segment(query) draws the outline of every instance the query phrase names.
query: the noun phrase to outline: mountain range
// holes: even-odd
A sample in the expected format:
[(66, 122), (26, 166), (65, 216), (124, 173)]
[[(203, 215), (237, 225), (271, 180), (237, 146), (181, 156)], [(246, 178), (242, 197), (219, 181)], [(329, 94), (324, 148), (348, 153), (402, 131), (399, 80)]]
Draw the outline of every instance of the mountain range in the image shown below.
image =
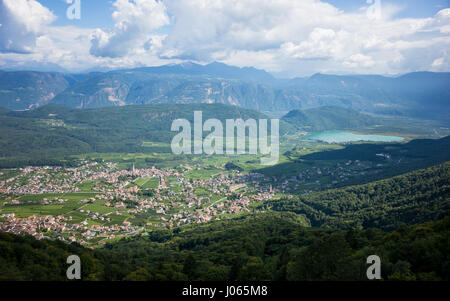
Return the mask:
[(285, 79), (276, 79), (265, 71), (252, 68), (238, 68), (219, 63), (213, 63), (205, 66), (192, 63), (120, 70), (108, 72), (96, 72), (85, 74), (66, 74), (53, 72), (13, 71), (0, 71), (0, 106), (13, 110), (26, 110), (36, 108), (46, 104), (51, 104), (83, 109), (142, 104), (165, 104), (217, 103), (233, 105), (262, 112), (276, 112), (315, 108), (325, 106), (337, 106), (363, 112), (381, 114), (410, 116), (431, 119), (448, 120), (450, 116), (450, 73), (416, 72), (397, 77), (389, 77), (374, 75), (333, 75), (317, 74), (307, 78)]

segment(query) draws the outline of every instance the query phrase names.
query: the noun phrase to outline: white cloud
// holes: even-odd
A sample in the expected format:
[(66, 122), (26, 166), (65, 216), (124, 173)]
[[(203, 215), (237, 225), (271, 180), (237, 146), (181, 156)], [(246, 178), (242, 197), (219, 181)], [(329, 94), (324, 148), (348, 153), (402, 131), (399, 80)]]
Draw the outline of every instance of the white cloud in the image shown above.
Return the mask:
[(284, 42), (298, 42), (313, 29), (315, 24), (328, 23), (326, 16), (340, 14), (336, 8), (328, 4), (311, 0), (298, 1), (282, 0), (277, 1), (261, 0), (192, 0), (188, 1), (166, 0), (166, 4), (170, 13), (175, 17), (172, 32), (168, 37), (165, 46), (172, 56), (202, 60), (209, 60), (214, 52), (227, 50), (242, 51), (259, 51), (277, 48)]
[(173, 17), (172, 31), (164, 42), (160, 56), (203, 61), (219, 60), (223, 62), (243, 66), (253, 66), (291, 75), (302, 75), (320, 72), (394, 73), (432, 69), (433, 60), (448, 55), (441, 50), (448, 48), (450, 37), (448, 33), (448, 9), (441, 10), (434, 18), (410, 19), (395, 19), (394, 17), (403, 8), (383, 2), (379, 17), (373, 18), (369, 7), (362, 7), (360, 11), (348, 13), (339, 10), (329, 4), (315, 0), (290, 1), (286, 0), (275, 1), (265, 0), (231, 0), (227, 1), (215, 0), (165, 0), (169, 12)]
[(158, 41), (158, 37), (154, 33), (155, 30), (169, 24), (169, 18), (167, 14), (165, 5), (161, 2), (153, 0), (135, 0), (130, 2), (129, 0), (116, 0), (113, 5), (115, 10), (112, 16), (115, 22), (115, 28), (109, 31), (101, 29), (97, 29), (92, 38), (92, 46), (90, 51), (92, 55), (104, 57), (121, 57), (127, 55), (129, 51), (143, 46), (145, 44), (151, 47), (154, 40)]
[(55, 20), (56, 18), (48, 9), (35, 0), (0, 0), (0, 52), (10, 52), (25, 53), (32, 52), (36, 42), (36, 38), (43, 34), (45, 25), (49, 24)]
[[(112, 17), (115, 23), (113, 28), (88, 29), (46, 26), (53, 19), (46, 8), (32, 16), (41, 16), (38, 22), (29, 27), (23, 24), (5, 23), (18, 32), (24, 28), (31, 28), (23, 32), (33, 35), (32, 43), (18, 35), (13, 44), (22, 46), (10, 47), (10, 51), (22, 52), (34, 50), (31, 54), (0, 54), (0, 63), (13, 60), (46, 62), (60, 65), (67, 69), (80, 71), (84, 68), (100, 67), (117, 68), (162, 64), (187, 60), (192, 60), (203, 63), (218, 61), (239, 66), (251, 66), (288, 76), (309, 75), (316, 72), (341, 73), (401, 73), (420, 70), (441, 71), (450, 71), (450, 56), (446, 49), (450, 49), (450, 8), (445, 8), (431, 18), (395, 18), (396, 14), (403, 8), (382, 1), (380, 15), (374, 18), (373, 11), (366, 5), (354, 12), (343, 12), (330, 4), (316, 0), (161, 0), (114, 0), (113, 5), (114, 11)], [(0, 0), (3, 8), (5, 3), (38, 3), (33, 0)], [(0, 51), (5, 51), (6, 42), (0, 41)], [(17, 16), (22, 10), (16, 8), (17, 4), (12, 10)], [(15, 36), (9, 32), (7, 37)]]

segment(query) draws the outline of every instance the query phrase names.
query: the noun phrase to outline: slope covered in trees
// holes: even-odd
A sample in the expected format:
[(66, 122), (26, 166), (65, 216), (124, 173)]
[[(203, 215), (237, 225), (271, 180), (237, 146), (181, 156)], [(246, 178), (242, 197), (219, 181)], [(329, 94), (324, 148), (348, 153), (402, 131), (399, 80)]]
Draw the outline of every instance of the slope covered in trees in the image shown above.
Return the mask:
[(66, 280), (65, 274), (67, 267), (65, 263), (67, 256), (77, 253), (82, 259), (82, 279), (87, 280), (361, 280), (366, 280), (366, 258), (376, 253), (381, 259), (383, 280), (449, 280), (450, 273), (449, 244), (450, 219), (446, 218), (440, 221), (408, 227), (404, 226), (390, 233), (375, 229), (359, 230), (332, 230), (304, 228), (302, 219), (294, 214), (275, 214), (271, 213), (212, 223), (185, 230), (160, 231), (145, 237), (123, 240), (98, 251), (54, 241), (37, 241), (30, 237), (20, 237), (0, 232), (0, 280)]
[(297, 196), (291, 199), (274, 200), (264, 204), (264, 208), (270, 208), (277, 211), (289, 211), (306, 216), (313, 226), (319, 227), (344, 228), (350, 227), (361, 228), (375, 227), (383, 229), (392, 230), (403, 224), (416, 224), (431, 220), (437, 220), (447, 216), (450, 211), (450, 161), (446, 163), (429, 168), (412, 172), (396, 177), (367, 184), (319, 192), (314, 192), (308, 195)]
[(324, 107), (300, 111), (301, 110), (293, 110), (283, 117), (283, 120), (288, 123), (294, 125), (299, 129), (307, 131), (345, 130), (346, 129), (356, 129), (377, 124), (376, 119), (368, 115), (360, 113), (356, 111), (339, 107), (328, 106), (330, 107)]
[[(189, 120), (193, 125), (194, 111), (203, 111), (203, 121), (211, 118), (215, 118), (220, 120), (241, 118), (245, 120), (251, 118), (255, 119), (268, 118), (264, 115), (255, 111), (243, 109), (238, 107), (216, 104), (168, 105), (150, 105), (115, 107), (87, 110), (81, 110), (55, 106), (45, 106), (32, 111), (16, 112), (4, 110), (0, 110), (0, 167), (16, 167), (20, 165), (36, 165), (42, 162), (50, 162), (57, 157), (96, 152), (119, 152), (123, 153), (144, 152), (170, 152), (170, 143), (172, 138), (176, 133), (171, 131), (171, 126), (173, 121), (180, 118)], [(152, 147), (144, 146), (143, 142), (159, 142), (160, 146)]]

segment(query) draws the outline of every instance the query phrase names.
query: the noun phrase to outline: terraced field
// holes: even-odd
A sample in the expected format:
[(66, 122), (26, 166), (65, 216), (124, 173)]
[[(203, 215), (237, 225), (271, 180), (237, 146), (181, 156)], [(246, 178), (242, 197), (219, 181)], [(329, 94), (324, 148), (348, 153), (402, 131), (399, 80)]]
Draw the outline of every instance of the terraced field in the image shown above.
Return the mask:
[(154, 189), (158, 188), (160, 184), (160, 180), (157, 178), (141, 178), (137, 180), (134, 183), (143, 189)]

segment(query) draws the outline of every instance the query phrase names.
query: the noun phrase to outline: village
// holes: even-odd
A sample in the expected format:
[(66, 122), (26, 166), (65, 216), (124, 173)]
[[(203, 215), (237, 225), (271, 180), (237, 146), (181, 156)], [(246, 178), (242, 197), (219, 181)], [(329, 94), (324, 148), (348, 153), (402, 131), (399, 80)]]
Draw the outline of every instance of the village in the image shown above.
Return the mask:
[[(183, 174), (190, 171), (200, 171), (206, 166), (184, 166), (182, 170), (149, 168), (143, 169), (130, 168), (121, 170), (114, 163), (82, 162), (79, 167), (73, 168), (51, 167), (28, 167), (20, 169), (16, 175), (0, 183), (0, 190), (3, 200), (0, 209), (0, 231), (32, 235), (38, 239), (49, 238), (89, 245), (93, 244), (102, 245), (108, 241), (127, 236), (132, 236), (159, 228), (169, 229), (192, 223), (203, 223), (215, 220), (226, 219), (236, 215), (249, 213), (253, 210), (250, 205), (271, 199), (277, 191), (270, 186), (259, 186), (264, 177), (260, 174), (242, 174), (238, 171), (221, 171), (216, 175), (202, 179), (186, 178)], [(62, 208), (57, 215), (41, 215), (45, 210), (57, 206)], [(36, 212), (27, 216), (20, 214), (24, 208), (33, 208)], [(64, 198), (67, 194), (78, 200)], [(71, 206), (79, 207), (72, 210), (64, 209)], [(46, 195), (56, 195), (61, 197), (50, 198)], [(25, 201), (30, 196), (34, 196), (32, 201)]]
[[(316, 186), (334, 187), (353, 178), (375, 173), (381, 164), (348, 160), (325, 166), (314, 166), (302, 169), (293, 176), (287, 174), (280, 177), (265, 176), (261, 173), (247, 173), (234, 169), (229, 170), (223, 166), (209, 166), (204, 164), (186, 165), (175, 168), (135, 168), (134, 164), (129, 168), (121, 169), (113, 162), (82, 161), (77, 167), (62, 168), (57, 166), (27, 167), (14, 170), (12, 175), (0, 181), (0, 231), (31, 235), (39, 239), (50, 238), (90, 245), (105, 245), (108, 241), (141, 234), (145, 235), (155, 229), (172, 229), (190, 224), (210, 222), (256, 212), (261, 204), (277, 195), (289, 198), (300, 190), (305, 194), (312, 192)], [(379, 154), (384, 157), (389, 159), (387, 154)], [(212, 169), (214, 174), (207, 174)]]

